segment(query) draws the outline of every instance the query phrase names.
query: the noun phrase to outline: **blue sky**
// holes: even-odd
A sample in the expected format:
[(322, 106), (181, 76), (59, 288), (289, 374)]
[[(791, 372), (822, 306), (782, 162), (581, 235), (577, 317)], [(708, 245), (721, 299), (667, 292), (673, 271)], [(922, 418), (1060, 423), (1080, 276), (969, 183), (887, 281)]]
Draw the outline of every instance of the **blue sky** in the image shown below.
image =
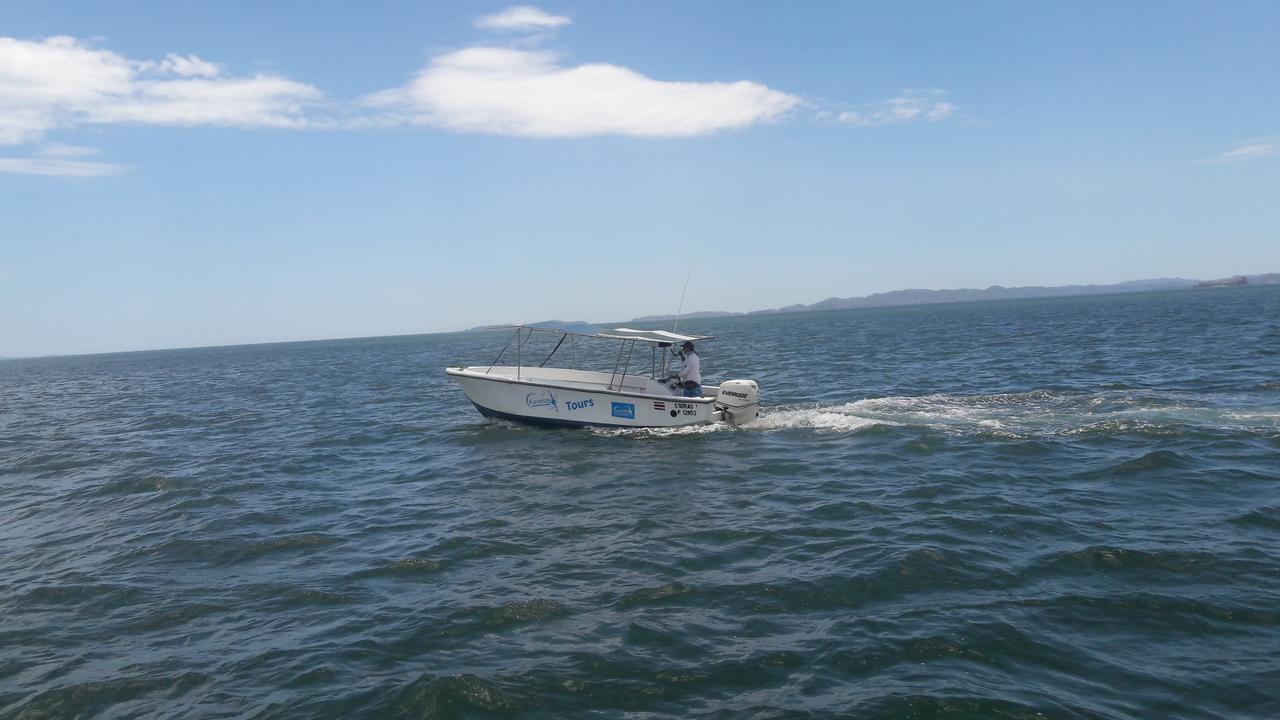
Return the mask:
[(898, 289), (1107, 282), (1165, 276), (1211, 278), (1280, 268), (1280, 3), (538, 3), (35, 3), (0, 2), (0, 356), (73, 353), (456, 330), (478, 324), (551, 319), (619, 320), (676, 310), (687, 270), (693, 269), (685, 310), (748, 310)]

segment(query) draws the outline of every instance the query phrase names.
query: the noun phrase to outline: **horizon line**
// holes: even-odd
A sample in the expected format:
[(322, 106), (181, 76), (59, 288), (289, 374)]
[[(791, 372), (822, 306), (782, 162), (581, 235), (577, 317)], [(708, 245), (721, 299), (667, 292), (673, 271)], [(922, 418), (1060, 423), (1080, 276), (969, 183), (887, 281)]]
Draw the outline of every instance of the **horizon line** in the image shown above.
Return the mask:
[[(520, 325), (516, 323), (500, 323), (453, 330), (418, 332), (387, 335), (360, 335), (290, 340), (277, 340), (209, 345), (204, 345), (28, 355), (0, 356), (0, 363), (22, 360), (39, 360), (114, 355), (255, 347), (273, 345), (302, 344), (415, 337), (433, 335), (447, 335), (480, 332), (492, 332)], [(1109, 297), (1121, 295), (1144, 295), (1162, 293), (1179, 293), (1198, 288), (1159, 288), (1146, 290), (1107, 292), (1085, 295), (1055, 295), (1025, 298), (997, 298), (932, 302), (911, 302), (881, 306), (808, 310), (700, 311), (683, 315), (683, 319), (697, 320), (702, 319), (710, 320), (759, 315), (794, 315), (820, 313), (871, 311), (915, 307), (966, 305), (984, 303), (1003, 303)], [(616, 321), (584, 322), (588, 324), (604, 326), (617, 323), (656, 322), (674, 317), (654, 315), (655, 320), (642, 321), (638, 318)], [(1197, 289), (1254, 289), (1275, 284), (1228, 286)], [(724, 313), (716, 317), (691, 317), (699, 312)], [(1029, 287), (1072, 287), (1073, 285), (1058, 286), (989, 286), (1006, 288)], [(1166, 279), (1193, 280), (1188, 278), (1157, 278), (1152, 280)], [(1145, 280), (1106, 284), (1117, 285)], [(1255, 273), (1255, 275), (1268, 275), (1273, 273)], [(982, 288), (955, 288), (961, 290)], [(928, 291), (941, 292), (949, 289)]]

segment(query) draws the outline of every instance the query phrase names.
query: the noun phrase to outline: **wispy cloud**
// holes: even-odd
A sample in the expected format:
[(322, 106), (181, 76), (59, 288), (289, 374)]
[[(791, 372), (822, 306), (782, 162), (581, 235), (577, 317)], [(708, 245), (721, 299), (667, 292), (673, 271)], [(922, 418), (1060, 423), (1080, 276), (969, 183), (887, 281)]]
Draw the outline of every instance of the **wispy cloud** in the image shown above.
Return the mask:
[(222, 74), (223, 70), (221, 65), (205, 61), (194, 55), (183, 56), (170, 52), (162, 61), (144, 61), (137, 63), (138, 69), (144, 73), (155, 73), (176, 75), (182, 77), (216, 77)]
[(0, 144), (19, 144), (37, 140), (51, 129), (89, 124), (210, 125), (248, 127), (303, 127), (312, 123), (305, 112), (323, 98), (323, 93), (314, 87), (271, 74), (237, 77), (227, 75), (222, 67), (193, 55), (170, 54), (160, 61), (128, 59), (111, 51), (99, 49), (71, 37), (59, 36), (35, 42), (0, 36)]
[(126, 166), (93, 160), (84, 159), (99, 154), (99, 150), (95, 148), (63, 144), (51, 144), (38, 149), (28, 157), (0, 157), (0, 172), (37, 175), (72, 177), (96, 177), (117, 174), (126, 170)]
[(642, 137), (688, 137), (775, 121), (802, 102), (798, 97), (752, 82), (672, 82), (652, 79), (630, 69), (608, 64), (562, 65), (556, 53), (492, 47), (474, 47), (437, 56), (408, 85), (374, 94), (364, 99), (366, 106), (400, 114), (410, 122), (437, 126), (454, 131), (551, 138), (615, 135)]
[(32, 153), (30, 157), (0, 157), (0, 172), (52, 176), (75, 177), (94, 177), (118, 174), (126, 170), (125, 166), (93, 160), (84, 159), (99, 154), (99, 150), (95, 148), (63, 144), (49, 144)]
[(58, 143), (55, 143), (44, 146), (33, 154), (43, 157), (70, 158), (90, 156), (99, 154), (101, 152), (96, 148)]
[(572, 23), (571, 19), (565, 16), (552, 15), (530, 5), (521, 5), (508, 8), (498, 13), (481, 17), (474, 21), (475, 27), (488, 30), (511, 31), (542, 31), (551, 30)]
[(1213, 158), (1212, 162), (1235, 162), (1253, 160), (1280, 155), (1280, 135), (1271, 137), (1259, 138), (1237, 142), (1233, 148)]
[(892, 124), (911, 123), (923, 121), (936, 122), (949, 118), (958, 110), (958, 106), (945, 100), (945, 91), (938, 89), (906, 89), (899, 95), (880, 102), (863, 106), (855, 110), (850, 110), (837, 113), (828, 113), (823, 116), (841, 123), (859, 127), (869, 127)]

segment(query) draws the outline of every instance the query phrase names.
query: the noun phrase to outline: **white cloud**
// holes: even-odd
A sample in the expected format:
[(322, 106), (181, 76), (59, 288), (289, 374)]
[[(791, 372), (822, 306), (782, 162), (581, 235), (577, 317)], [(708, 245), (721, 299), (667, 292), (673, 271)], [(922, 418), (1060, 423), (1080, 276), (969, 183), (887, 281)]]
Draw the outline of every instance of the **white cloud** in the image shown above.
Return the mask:
[(304, 112), (324, 97), (322, 92), (311, 86), (266, 73), (240, 78), (225, 75), (222, 67), (193, 55), (170, 54), (160, 61), (134, 61), (107, 50), (98, 49), (70, 37), (59, 36), (33, 42), (0, 36), (0, 144), (18, 144), (37, 140), (51, 129), (87, 124), (124, 123), (166, 125), (209, 125), (251, 127), (301, 127), (311, 124)]
[(906, 89), (898, 96), (864, 107), (860, 110), (840, 112), (833, 117), (839, 122), (859, 127), (869, 127), (888, 124), (911, 123), (922, 121), (936, 122), (950, 117), (959, 107), (942, 99), (946, 92), (938, 89)]
[(1251, 160), (1280, 155), (1280, 137), (1270, 137), (1249, 140), (1238, 142), (1235, 147), (1213, 159), (1218, 162), (1231, 162)]
[(85, 159), (87, 157), (99, 154), (99, 150), (95, 148), (63, 144), (49, 144), (37, 150), (29, 157), (0, 157), (0, 172), (69, 177), (93, 177), (117, 174), (127, 169), (125, 166)]
[(433, 125), (456, 131), (545, 138), (614, 135), (645, 137), (688, 137), (775, 121), (801, 104), (800, 98), (753, 82), (675, 82), (655, 80), (627, 68), (607, 64), (561, 65), (555, 53), (492, 47), (474, 47), (437, 56), (408, 85), (374, 94), (364, 99), (364, 105), (401, 113), (411, 122)]
[(551, 15), (533, 6), (521, 5), (508, 8), (499, 13), (478, 18), (474, 23), (475, 27), (488, 30), (515, 31), (546, 30), (553, 29), (572, 23), (569, 17)]
[(95, 148), (65, 144), (55, 143), (47, 145), (34, 153), (35, 155), (43, 157), (58, 157), (62, 158), (81, 157), (99, 154), (99, 150)]
[(76, 177), (92, 177), (116, 174), (125, 170), (124, 166), (96, 161), (74, 160), (64, 158), (35, 156), (23, 158), (8, 158), (0, 157), (0, 172), (53, 176)]
[(207, 125), (258, 127), (301, 128), (314, 123), (303, 114), (307, 107), (321, 98), (322, 93), (314, 88), (279, 77), (259, 75), (251, 78), (235, 80), (216, 78), (186, 78), (178, 80), (148, 80), (135, 82), (132, 95), (95, 109), (88, 115), (93, 122), (150, 124), (191, 126)]
[(170, 52), (161, 62), (145, 61), (138, 63), (138, 67), (143, 73), (152, 72), (164, 74), (172, 74), (184, 77), (216, 77), (222, 73), (222, 67), (218, 64), (207, 62), (194, 55), (182, 56)]
[[(653, 79), (629, 68), (605, 63), (566, 64), (557, 53), (517, 47), (472, 47), (436, 55), (408, 84), (366, 96), (357, 105), (365, 111), (343, 110), (340, 123), (316, 117), (315, 111), (327, 98), (318, 88), (274, 74), (232, 76), (223, 66), (190, 54), (171, 53), (158, 60), (135, 60), (71, 37), (59, 36), (33, 41), (0, 36), (0, 146), (35, 143), (55, 129), (108, 124), (297, 128), (312, 127), (381, 127), (412, 122), (459, 132), (543, 138), (563, 138), (611, 135), (652, 138), (691, 137), (779, 121), (802, 107), (817, 110), (797, 96), (754, 82), (684, 82)], [(944, 120), (957, 110), (941, 90), (907, 90), (897, 97), (851, 110), (818, 112), (821, 119), (857, 126)], [(124, 167), (83, 158), (94, 150), (52, 144), (28, 157), (0, 158), (0, 172), (79, 176), (114, 174)], [(569, 24), (570, 18), (551, 15), (531, 6), (516, 6), (476, 21), (477, 26), (492, 29), (542, 31)], [(1233, 159), (1275, 153), (1276, 142), (1260, 145), (1244, 145), (1226, 154)]]

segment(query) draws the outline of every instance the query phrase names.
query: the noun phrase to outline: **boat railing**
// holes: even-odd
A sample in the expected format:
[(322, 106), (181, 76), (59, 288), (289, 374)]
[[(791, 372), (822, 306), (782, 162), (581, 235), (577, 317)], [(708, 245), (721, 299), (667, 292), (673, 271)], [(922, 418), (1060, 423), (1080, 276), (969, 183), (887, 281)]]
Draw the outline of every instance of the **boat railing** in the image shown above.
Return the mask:
[[(614, 381), (618, 378), (620, 365), (622, 379), (618, 381), (618, 390), (622, 389), (623, 385), (630, 363), (635, 344), (634, 340), (630, 341), (622, 341), (620, 345), (619, 356), (609, 383), (608, 389), (613, 390)], [(624, 350), (626, 351), (625, 360), (625, 365), (623, 362), (623, 354)]]

